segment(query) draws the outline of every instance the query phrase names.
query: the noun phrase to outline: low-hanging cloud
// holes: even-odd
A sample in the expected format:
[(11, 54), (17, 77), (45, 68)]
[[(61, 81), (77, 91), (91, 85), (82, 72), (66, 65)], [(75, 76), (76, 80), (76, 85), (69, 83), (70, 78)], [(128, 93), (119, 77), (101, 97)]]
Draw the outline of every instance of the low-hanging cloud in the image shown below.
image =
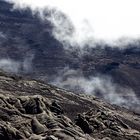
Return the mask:
[[(39, 0), (34, 1), (30, 0), (5, 0), (14, 3), (14, 7), (19, 9), (28, 7), (32, 8), (34, 14), (38, 13), (42, 20), (46, 20), (50, 21), (53, 26), (52, 35), (57, 39), (66, 45), (71, 45), (83, 47), (83, 46), (91, 44), (92, 47), (99, 43), (108, 43), (114, 46), (119, 46), (123, 47), (123, 45), (127, 46), (127, 44), (131, 43), (135, 43), (140, 36), (140, 32), (139, 28), (140, 22), (140, 10), (138, 6), (140, 1), (136, 0), (114, 0), (116, 1), (108, 0), (104, 1), (98, 0), (75, 0), (68, 1), (64, 0), (57, 1), (57, 0)], [(128, 107), (132, 107), (140, 105), (138, 100), (133, 90), (129, 88), (121, 86), (113, 82), (111, 78), (106, 76), (98, 76), (94, 77), (86, 78), (82, 75), (81, 71), (72, 70), (72, 69), (67, 68), (59, 74), (61, 75), (57, 75), (52, 83), (60, 87), (87, 93), (88, 94), (95, 94), (99, 95), (108, 101), (114, 104), (121, 105)], [(29, 61), (25, 59), (22, 63), (13, 61), (7, 62), (7, 60), (5, 64), (2, 61), (2, 68), (6, 68), (5, 65), (7, 65), (11, 69), (12, 64), (17, 64), (15, 67), (17, 72), (20, 68), (18, 67), (23, 67), (27, 70), (30, 69), (30, 63), (27, 62), (32, 62), (33, 57), (30, 57)]]
[(111, 77), (103, 75), (94, 76), (94, 77), (85, 78), (80, 70), (77, 70), (69, 69), (67, 66), (64, 70), (60, 71), (56, 78), (52, 81), (52, 84), (56, 85), (63, 88), (75, 91), (76, 92), (89, 94), (87, 95), (95, 95), (98, 97), (100, 97), (113, 104), (119, 105), (123, 106), (127, 108), (133, 108), (137, 109), (139, 106), (140, 105), (139, 100), (133, 90), (127, 87), (123, 87), (116, 83), (115, 83)]
[(0, 69), (10, 73), (20, 74), (21, 72), (24, 73), (28, 73), (32, 71), (32, 65), (33, 55), (31, 56), (26, 57), (23, 61), (16, 61), (12, 59), (8, 58), (8, 59), (6, 58), (0, 59)]
[(114, 46), (122, 44), (127, 44), (136, 40), (140, 38), (140, 27), (139, 29), (140, 21), (140, 10), (139, 6), (140, 2), (139, 0), (102, 0), (81, 0), (83, 1), (77, 0), (59, 0), (61, 1), (55, 0), (35, 0), (37, 1), (29, 0), (5, 0), (14, 3), (14, 8), (22, 8), (31, 7), (33, 11), (40, 11), (40, 14), (43, 18), (43, 12), (45, 9), (49, 9), (50, 16), (46, 18), (54, 25), (54, 29), (52, 33), (57, 39), (63, 42), (69, 43), (73, 45), (77, 45), (84, 46), (88, 43), (93, 45), (99, 42), (103, 42), (108, 43)]
[(10, 59), (1, 59), (0, 62), (0, 69), (1, 69), (7, 72), (18, 73), (18, 72), (20, 69), (20, 63)]
[[(1, 32), (0, 30), (0, 48), (2, 53), (0, 55), (0, 69), (1, 69), (7, 72), (12, 73), (20, 74), (21, 73), (26, 74), (32, 72), (33, 67), (32, 62), (34, 58), (34, 54), (35, 54), (31, 49), (30, 51), (29, 46), (25, 41), (25, 40), (19, 37), (12, 37), (7, 33)], [(10, 54), (15, 53), (15, 58), (12, 58)], [(12, 39), (12, 44), (10, 44), (11, 42)], [(14, 51), (11, 49), (14, 48)], [(20, 54), (20, 56), (17, 55)], [(17, 59), (18, 57), (18, 61)]]

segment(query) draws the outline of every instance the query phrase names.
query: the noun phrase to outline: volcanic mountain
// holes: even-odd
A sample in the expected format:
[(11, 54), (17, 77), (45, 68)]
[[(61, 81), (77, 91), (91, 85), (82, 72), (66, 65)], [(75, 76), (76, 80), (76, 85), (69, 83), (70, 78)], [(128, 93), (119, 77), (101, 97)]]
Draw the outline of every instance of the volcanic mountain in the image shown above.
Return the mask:
[[(0, 140), (12, 140), (29, 139), (33, 140), (37, 139), (56, 140), (62, 139), (67, 140), (134, 140), (140, 140), (140, 117), (139, 113), (140, 85), (140, 42), (131, 43), (123, 48), (125, 49), (114, 48), (108, 45), (100, 44), (95, 47), (86, 47), (82, 49), (78, 47), (72, 47), (68, 48), (61, 42), (54, 37), (52, 33), (53, 26), (50, 21), (41, 19), (37, 13), (32, 13), (31, 9), (13, 9), (13, 5), (3, 0), (0, 0), (0, 68), (7, 72), (0, 71)], [(102, 75), (111, 77), (115, 83), (128, 90), (124, 92), (122, 91), (120, 96), (124, 96), (126, 100), (127, 100), (128, 96), (134, 96), (127, 101), (127, 106), (126, 106), (136, 110), (131, 111), (121, 107), (107, 103), (98, 98), (98, 97), (102, 97), (101, 90), (99, 91), (94, 90), (96, 97), (91, 95), (84, 94), (81, 88), (75, 86), (73, 90), (70, 83), (62, 87), (67, 88), (62, 90), (59, 86), (64, 82), (75, 77), (78, 78), (82, 75), (82, 79), (88, 80), (98, 75)], [(133, 101), (133, 106), (131, 107), (130, 99), (138, 99)], [(130, 88), (132, 90), (131, 95), (126, 94)], [(116, 86), (115, 91), (117, 93), (119, 86)], [(79, 83), (88, 89), (88, 84), (83, 85)], [(47, 83), (57, 83), (56, 86)], [(104, 94), (103, 98), (109, 95), (108, 94)], [(71, 90), (72, 92), (68, 91), (65, 89)], [(106, 83), (106, 79), (103, 83)], [(95, 82), (93, 86), (97, 84)]]
[(115, 82), (125, 87), (129, 87), (135, 91), (138, 97), (139, 96), (140, 86), (139, 87), (140, 79), (140, 55), (139, 42), (129, 44), (126, 49), (111, 48), (113, 47), (106, 45), (103, 47), (100, 45), (95, 48), (88, 48), (84, 50), (87, 53), (82, 53), (82, 51), (77, 48), (67, 52), (64, 48), (63, 44), (54, 38), (54, 36), (50, 33), (53, 27), (49, 21), (42, 21), (39, 17), (37, 13), (33, 15), (30, 9), (19, 10), (13, 9), (13, 5), (1, 0), (0, 3), (0, 60), (7, 60), (16, 61), (20, 62), (20, 65), (16, 65), (14, 70), (11, 68), (7, 69), (2, 65), (0, 67), (8, 71), (12, 71), (24, 75), (28, 75), (34, 78), (39, 78), (43, 80), (48, 81), (54, 80), (55, 75), (56, 75), (67, 66), (70, 69), (79, 70), (83, 73), (84, 77), (88, 77), (97, 75), (97, 73), (111, 76)]

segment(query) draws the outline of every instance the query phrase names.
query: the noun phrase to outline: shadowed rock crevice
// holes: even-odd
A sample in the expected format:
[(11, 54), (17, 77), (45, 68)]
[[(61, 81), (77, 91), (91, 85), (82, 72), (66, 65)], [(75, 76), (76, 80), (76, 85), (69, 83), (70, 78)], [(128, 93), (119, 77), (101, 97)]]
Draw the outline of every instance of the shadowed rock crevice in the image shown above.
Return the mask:
[[(122, 140), (133, 139), (140, 140), (139, 129), (135, 130), (132, 130), (128, 124), (122, 121), (119, 115), (113, 113), (108, 110), (99, 110), (93, 109), (87, 112), (82, 115), (78, 115), (77, 119), (76, 120), (76, 124), (86, 133), (88, 133), (94, 136), (94, 138), (104, 138), (104, 134), (105, 135), (109, 137), (114, 140), (119, 140), (124, 139)], [(140, 124), (140, 123), (138, 124), (139, 126)]]

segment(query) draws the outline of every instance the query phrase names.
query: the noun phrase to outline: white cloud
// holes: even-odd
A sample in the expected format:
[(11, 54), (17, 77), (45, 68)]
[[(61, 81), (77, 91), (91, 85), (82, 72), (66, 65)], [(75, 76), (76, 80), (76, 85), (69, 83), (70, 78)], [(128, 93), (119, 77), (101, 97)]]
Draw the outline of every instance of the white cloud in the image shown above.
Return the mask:
[(140, 37), (140, 26), (139, 28), (140, 22), (140, 7), (139, 9), (140, 1), (138, 0), (58, 0), (6, 0), (15, 3), (15, 7), (25, 8), (26, 6), (30, 6), (33, 10), (38, 9), (36, 8), (41, 9), (47, 7), (52, 7), (60, 11), (65, 14), (73, 25), (74, 26), (75, 32), (71, 35), (68, 33), (70, 24), (64, 19), (60, 18), (60, 13), (56, 13), (51, 16), (51, 20), (56, 28), (54, 28), (54, 32), (53, 33), (58, 40), (62, 41), (69, 41), (73, 43), (77, 43), (81, 45), (92, 40), (95, 44), (95, 42), (100, 40), (105, 41), (108, 43), (115, 43), (113, 42), (124, 37), (125, 43), (130, 39), (139, 39)]
[(0, 59), (0, 69), (5, 70), (3, 71), (15, 73), (17, 74), (21, 72), (28, 73), (32, 71), (32, 62), (34, 58), (34, 55), (28, 55), (30, 56), (26, 56), (23, 61), (16, 61), (12, 59), (8, 59), (6, 58)]
[(20, 65), (19, 62), (13, 61), (15, 60), (7, 59), (1, 59), (0, 62), (0, 69), (5, 70), (3, 71), (9, 72), (18, 73), (19, 69), (20, 69)]
[(96, 96), (104, 98), (107, 101), (111, 103), (129, 108), (135, 108), (135, 109), (140, 106), (139, 100), (136, 95), (134, 91), (130, 88), (126, 87), (123, 87), (113, 81), (111, 77), (103, 75), (99, 75), (94, 77), (86, 78), (83, 75), (81, 71), (77, 70), (69, 69), (67, 66), (65, 69), (59, 72), (59, 76), (58, 74), (52, 83), (53, 84), (66, 89), (73, 90), (73, 91), (87, 94), (92, 95), (96, 95)]

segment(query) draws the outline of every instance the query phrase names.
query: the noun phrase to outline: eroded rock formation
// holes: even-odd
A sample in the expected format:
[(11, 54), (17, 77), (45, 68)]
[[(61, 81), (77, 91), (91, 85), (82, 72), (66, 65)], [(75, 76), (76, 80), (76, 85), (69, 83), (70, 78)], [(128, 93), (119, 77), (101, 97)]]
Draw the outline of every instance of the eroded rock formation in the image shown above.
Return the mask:
[(34, 80), (24, 79), (21, 77), (6, 74), (2, 72), (0, 74), (0, 140), (20, 140), (24, 139), (35, 140), (140, 140), (140, 116), (137, 114), (128, 110), (115, 106), (109, 104), (102, 101), (98, 99), (93, 96), (81, 95), (77, 95), (59, 88)]

